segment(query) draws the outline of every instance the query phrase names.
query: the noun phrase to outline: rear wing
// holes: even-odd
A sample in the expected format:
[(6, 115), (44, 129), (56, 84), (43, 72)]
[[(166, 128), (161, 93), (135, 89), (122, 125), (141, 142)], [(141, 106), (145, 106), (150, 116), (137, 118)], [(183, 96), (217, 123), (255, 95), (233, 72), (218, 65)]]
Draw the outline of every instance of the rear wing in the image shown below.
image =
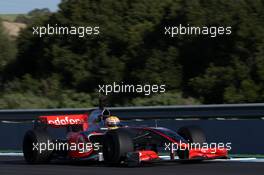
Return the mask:
[(59, 127), (76, 126), (82, 126), (83, 130), (86, 130), (88, 127), (88, 114), (72, 114), (68, 115), (58, 115), (42, 116), (38, 117), (40, 123), (48, 125), (52, 127)]

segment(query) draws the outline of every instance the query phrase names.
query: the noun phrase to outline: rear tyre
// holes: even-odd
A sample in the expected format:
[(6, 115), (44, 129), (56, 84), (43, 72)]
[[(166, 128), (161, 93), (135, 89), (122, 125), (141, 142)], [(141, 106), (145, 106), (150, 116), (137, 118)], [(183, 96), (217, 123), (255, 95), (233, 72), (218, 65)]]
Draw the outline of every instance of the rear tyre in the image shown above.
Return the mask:
[(103, 156), (106, 163), (113, 164), (117, 164), (121, 162), (121, 161), (125, 159), (127, 153), (129, 152), (133, 152), (134, 150), (133, 142), (131, 138), (127, 132), (123, 129), (118, 129), (116, 130), (111, 130), (107, 132), (103, 139)]
[[(204, 132), (200, 127), (196, 126), (187, 126), (180, 128), (177, 133), (185, 139), (189, 143), (194, 143), (201, 144), (206, 143), (206, 136)], [(187, 149), (185, 150), (178, 151), (178, 155), (180, 159), (188, 159), (189, 157), (189, 152)]]
[[(47, 148), (48, 146), (48, 142), (52, 144), (52, 140), (47, 131), (41, 130), (30, 130), (26, 132), (26, 133), (23, 140), (23, 148), (24, 158), (28, 164), (29, 163), (32, 164), (47, 163), (49, 162), (52, 154), (52, 150), (48, 150)], [(40, 144), (45, 144), (46, 149), (40, 151)], [(37, 148), (38, 146), (38, 150)]]

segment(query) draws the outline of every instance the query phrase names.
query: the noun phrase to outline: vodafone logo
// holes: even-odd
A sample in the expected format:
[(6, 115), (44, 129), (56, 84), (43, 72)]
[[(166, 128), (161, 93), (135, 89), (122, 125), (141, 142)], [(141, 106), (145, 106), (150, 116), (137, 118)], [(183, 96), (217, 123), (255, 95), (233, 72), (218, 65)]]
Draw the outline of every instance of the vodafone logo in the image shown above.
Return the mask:
[(48, 120), (48, 124), (55, 125), (76, 125), (81, 124), (83, 123), (81, 119), (76, 119), (70, 118), (66, 116), (67, 117), (60, 118), (58, 117), (54, 120)]

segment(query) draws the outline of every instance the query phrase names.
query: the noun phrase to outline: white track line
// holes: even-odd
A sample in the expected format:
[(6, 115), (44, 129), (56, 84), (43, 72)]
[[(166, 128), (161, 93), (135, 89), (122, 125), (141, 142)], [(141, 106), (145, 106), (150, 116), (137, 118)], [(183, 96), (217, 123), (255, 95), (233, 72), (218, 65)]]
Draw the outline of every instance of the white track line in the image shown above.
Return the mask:
[(0, 156), (23, 156), (23, 153), (0, 153)]
[(226, 162), (264, 162), (264, 159), (262, 158), (232, 158), (228, 159), (220, 159), (209, 160), (207, 161), (221, 162), (219, 161)]
[[(264, 162), (264, 158), (230, 158), (228, 159), (220, 159), (206, 160), (204, 161), (219, 162)], [(163, 160), (170, 160), (170, 156), (158, 156)], [(175, 159), (176, 160), (180, 159), (176, 156)]]

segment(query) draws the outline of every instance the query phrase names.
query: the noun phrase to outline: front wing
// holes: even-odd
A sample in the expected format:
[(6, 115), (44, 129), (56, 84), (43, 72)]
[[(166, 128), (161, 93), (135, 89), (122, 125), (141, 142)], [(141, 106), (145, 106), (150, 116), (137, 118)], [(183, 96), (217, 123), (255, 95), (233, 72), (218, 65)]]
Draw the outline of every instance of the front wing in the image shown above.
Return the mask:
[[(151, 150), (142, 150), (144, 151), (139, 151), (128, 153), (126, 158), (125, 163), (126, 163), (131, 166), (136, 166), (140, 164), (140, 163), (153, 162), (159, 162), (167, 160), (171, 161), (175, 160), (179, 160), (179, 158), (174, 156), (174, 155), (161, 156), (159, 155), (155, 152)], [(189, 153), (189, 155), (187, 159), (180, 159), (183, 160), (204, 160), (224, 158), (228, 158), (227, 150), (225, 149), (192, 149), (188, 151)]]

